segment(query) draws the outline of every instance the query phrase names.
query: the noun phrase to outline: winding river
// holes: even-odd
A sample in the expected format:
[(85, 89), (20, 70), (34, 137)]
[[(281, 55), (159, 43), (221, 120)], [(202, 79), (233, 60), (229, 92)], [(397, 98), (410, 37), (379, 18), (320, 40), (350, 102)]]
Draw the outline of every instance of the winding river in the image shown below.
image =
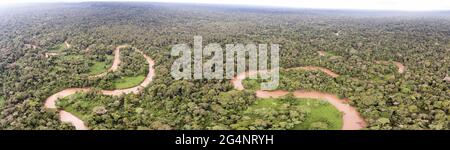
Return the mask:
[[(126, 89), (110, 90), (101, 90), (100, 93), (107, 95), (114, 96), (118, 96), (132, 93), (137, 94), (150, 84), (152, 80), (155, 73), (153, 67), (155, 63), (152, 59), (141, 51), (137, 50), (141, 54), (142, 54), (148, 63), (148, 67), (149, 72), (143, 82), (138, 86)], [(68, 88), (53, 95), (47, 98), (45, 102), (44, 107), (48, 109), (57, 109), (56, 105), (56, 101), (62, 98), (78, 93), (84, 93), (94, 90), (88, 86), (87, 88)], [(59, 115), (61, 122), (71, 123), (77, 130), (87, 130), (89, 129), (81, 119), (70, 113), (63, 110), (59, 110)], [(115, 54), (114, 61), (112, 67), (107, 71), (113, 71), (113, 72), (117, 70), (121, 61), (120, 60), (120, 49), (129, 46), (127, 45), (121, 45), (116, 48), (114, 54)]]
[[(306, 98), (326, 101), (332, 105), (338, 110), (343, 113), (343, 125), (342, 130), (359, 130), (365, 128), (367, 124), (364, 119), (360, 116), (359, 112), (355, 108), (348, 104), (349, 99), (340, 99), (337, 95), (315, 91), (307, 91), (299, 90), (292, 92), (281, 90), (270, 91), (256, 90), (256, 97), (261, 98), (279, 98), (288, 94), (291, 93), (297, 98)], [(255, 75), (259, 72), (255, 71), (248, 71), (240, 74), (231, 80), (231, 82), (236, 90), (243, 90), (245, 89), (242, 82), (247, 76)], [(340, 76), (340, 75), (326, 68), (314, 66), (307, 66), (303, 67), (289, 68), (286, 70), (291, 70), (298, 69), (310, 71), (320, 71), (326, 74), (331, 77), (335, 78)], [(398, 68), (398, 72), (401, 74), (405, 72), (405, 67), (402, 63), (393, 61)], [(325, 56), (326, 52), (322, 51), (318, 51), (318, 56)], [(377, 61), (378, 63), (382, 63), (386, 64), (390, 62), (384, 61)]]
[[(299, 90), (292, 92), (281, 90), (269, 91), (257, 90), (255, 94), (259, 98), (279, 98), (288, 94), (291, 93), (297, 98), (306, 98), (326, 101), (335, 107), (335, 108), (343, 113), (343, 130), (358, 130), (366, 127), (367, 124), (356, 109), (348, 104), (349, 99), (340, 99), (337, 95), (315, 91), (305, 91)], [(114, 96), (118, 96), (132, 93), (137, 94), (150, 84), (155, 73), (153, 67), (155, 63), (152, 59), (141, 51), (137, 50), (141, 54), (142, 54), (148, 63), (149, 71), (143, 82), (138, 86), (126, 89), (110, 90), (101, 90), (100, 93), (105, 95)], [(57, 109), (56, 103), (59, 99), (78, 93), (84, 93), (94, 90), (87, 86), (86, 88), (69, 88), (54, 94), (46, 99), (44, 107), (48, 109)], [(63, 110), (58, 110), (61, 122), (71, 123), (77, 130), (90, 130), (83, 121), (74, 115)], [(242, 82), (248, 75), (254, 75), (258, 73), (257, 71), (249, 71), (239, 74), (231, 80), (231, 82), (236, 90), (243, 90), (245, 89)], [(120, 49), (130, 45), (120, 45), (114, 51), (114, 60), (112, 65), (108, 72), (90, 77), (100, 77), (104, 76), (109, 72), (116, 72), (121, 62), (120, 57)], [(302, 67), (290, 68), (286, 70), (298, 69), (310, 71), (320, 71), (331, 77), (336, 78), (340, 75), (326, 68), (314, 66), (306, 66)], [(398, 62), (393, 62), (399, 69), (398, 73), (404, 73), (405, 69), (404, 65)], [(324, 57), (325, 52), (320, 51), (319, 55)], [(70, 44), (65, 42), (66, 46), (70, 48)], [(378, 61), (382, 63), (387, 63), (384, 61)]]
[[(347, 99), (341, 99), (337, 96), (332, 94), (315, 91), (306, 91), (298, 90), (291, 93), (297, 98), (306, 98), (319, 100), (323, 100), (328, 102), (344, 114), (343, 117), (343, 125), (342, 130), (358, 130), (366, 127), (366, 123), (360, 115), (356, 109), (349, 105)], [(286, 95), (292, 92), (281, 90), (269, 91), (257, 90), (256, 93), (256, 97), (261, 98), (279, 98)], [(245, 72), (240, 74), (230, 81), (236, 90), (243, 90), (245, 89), (242, 82), (247, 76), (252, 75), (259, 73), (256, 71)], [(311, 71), (321, 71), (331, 77), (337, 77), (340, 75), (328, 69), (320, 67), (312, 66), (307, 66), (305, 67), (289, 68), (289, 70), (294, 69), (299, 69)]]

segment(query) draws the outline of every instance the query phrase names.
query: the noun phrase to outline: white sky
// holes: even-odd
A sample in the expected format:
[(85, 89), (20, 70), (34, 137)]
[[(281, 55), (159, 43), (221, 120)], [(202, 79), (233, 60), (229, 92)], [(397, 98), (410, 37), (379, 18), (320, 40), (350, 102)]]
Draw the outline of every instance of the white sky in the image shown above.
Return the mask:
[(74, 2), (97, 1), (135, 1), (168, 2), (200, 3), (221, 4), (235, 4), (267, 6), (289, 7), (304, 8), (318, 8), (341, 9), (359, 9), (382, 10), (394, 10), (417, 11), (444, 10), (450, 10), (450, 0), (0, 0), (0, 5), (4, 5), (21, 3), (34, 2)]

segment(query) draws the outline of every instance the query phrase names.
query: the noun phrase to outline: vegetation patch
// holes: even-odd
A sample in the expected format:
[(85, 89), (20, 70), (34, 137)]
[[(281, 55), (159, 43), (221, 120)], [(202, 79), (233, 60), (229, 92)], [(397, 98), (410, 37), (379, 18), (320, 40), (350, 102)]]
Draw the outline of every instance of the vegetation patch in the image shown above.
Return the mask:
[(90, 68), (89, 73), (90, 75), (94, 75), (102, 73), (107, 71), (109, 66), (106, 62), (94, 62), (92, 66)]
[(324, 55), (327, 57), (337, 56), (336, 52), (334, 51), (324, 51)]
[(91, 114), (94, 107), (101, 105), (102, 104), (98, 101), (91, 99), (85, 94), (81, 93), (77, 93), (57, 101), (57, 104), (58, 108), (62, 108), (66, 111), (69, 112), (78, 117), (82, 120), (88, 120), (90, 115)]
[(76, 61), (80, 60), (81, 61), (85, 61), (85, 57), (83, 55), (71, 54), (69, 55), (65, 55), (62, 57), (60, 57), (60, 59), (68, 61)]
[(315, 99), (299, 99), (296, 101), (296, 105), (301, 109), (305, 109), (307, 113), (305, 119), (302, 123), (295, 125), (294, 130), (314, 130), (318, 129), (323, 130), (321, 129), (332, 130), (339, 130), (342, 128), (343, 124), (343, 119), (342, 121), (343, 114), (333, 106), (327, 102)]
[[(298, 69), (295, 69), (291, 70), (280, 70), (280, 78), (279, 82), (280, 84), (277, 88), (276, 90), (284, 90), (293, 91), (302, 89), (305, 90), (309, 89), (314, 90), (320, 89), (320, 85), (322, 84), (331, 85), (335, 85), (338, 83), (335, 83), (333, 78), (320, 71), (310, 71)], [(262, 79), (261, 78), (253, 79), (252, 79), (247, 78), (242, 81), (243, 86), (247, 89), (252, 90), (256, 90), (260, 89), (260, 85), (264, 82), (268, 82), (268, 80)]]
[(137, 86), (141, 83), (142, 83), (146, 76), (144, 75), (138, 75), (140, 76), (124, 77), (120, 78), (113, 81), (113, 86), (117, 89), (122, 89), (131, 88)]
[(260, 89), (260, 85), (263, 81), (264, 83), (264, 80), (258, 79), (251, 79), (247, 78), (243, 80), (242, 83), (246, 90), (247, 89), (252, 90), (256, 90)]
[[(177, 43), (186, 43), (189, 47), (193, 46), (193, 34), (203, 34), (203, 46), (213, 43), (219, 43), (223, 50), (227, 43), (258, 44), (280, 44), (279, 66), (286, 68), (305, 66), (315, 66), (327, 68), (341, 75), (334, 78), (321, 72), (293, 70), (281, 72), (279, 89), (288, 91), (301, 90), (319, 91), (350, 99), (349, 104), (357, 110), (367, 123), (366, 130), (449, 130), (450, 86), (443, 80), (449, 73), (450, 52), (449, 37), (450, 16), (438, 13), (414, 14), (398, 12), (393, 16), (381, 15), (377, 12), (301, 10), (278, 11), (274, 16), (262, 9), (239, 8), (238, 12), (233, 9), (218, 9), (214, 7), (194, 7), (187, 5), (138, 5), (129, 3), (105, 4), (73, 4), (69, 11), (60, 11), (64, 4), (52, 4), (44, 9), (27, 7), (16, 8), (7, 15), (0, 15), (0, 20), (12, 20), (0, 22), (0, 36), (0, 82), (6, 90), (4, 109), (0, 123), (0, 130), (43, 129), (72, 129), (60, 121), (55, 112), (45, 110), (42, 105), (48, 96), (66, 88), (79, 87), (94, 87), (104, 89), (115, 89), (113, 81), (136, 85), (143, 80), (143, 76), (133, 84), (123, 77), (135, 77), (148, 74), (148, 63), (131, 46), (141, 50), (155, 60), (155, 75), (151, 84), (138, 95), (128, 94), (118, 97), (104, 96), (100, 94), (89, 94), (81, 99), (73, 100), (74, 108), (82, 108), (81, 114), (91, 115), (90, 119), (84, 120), (90, 129), (138, 129), (142, 128), (159, 129), (269, 129), (335, 128), (328, 117), (319, 117), (308, 123), (308, 117), (314, 115), (313, 111), (321, 108), (301, 109), (296, 103), (303, 100), (295, 99), (278, 103), (261, 102), (262, 108), (246, 110), (258, 101), (253, 90), (236, 91), (227, 80), (175, 80), (170, 74), (172, 65), (180, 56), (170, 55), (172, 46)], [(129, 44), (131, 47), (120, 49), (121, 63), (118, 70), (95, 80), (86, 79), (94, 60), (100, 62), (108, 62), (105, 57), (113, 54), (115, 47), (122, 44)], [(62, 44), (65, 39), (70, 39), (70, 43), (79, 48), (90, 46), (90, 50), (72, 48), (68, 49)], [(395, 62), (402, 62), (408, 68), (401, 74)], [(243, 83), (251, 85), (246, 89), (260, 89), (257, 81)], [(28, 48), (25, 43), (42, 46), (46, 50)], [(326, 51), (332, 57), (324, 57), (317, 54), (318, 50)], [(43, 58), (51, 49), (59, 56)], [(388, 61), (395, 64), (383, 64), (376, 61)], [(85, 57), (68, 57), (64, 55), (81, 55)], [(58, 19), (62, 16), (71, 16), (65, 19)], [(95, 107), (98, 113), (92, 114)], [(213, 11), (220, 13), (207, 13)], [(106, 115), (103, 108), (107, 109)]]
[(61, 52), (66, 49), (65, 46), (65, 44), (63, 43), (59, 44), (58, 44), (54, 46), (49, 48), (48, 50), (54, 52)]
[(0, 96), (0, 108), (3, 108), (4, 102), (5, 100), (3, 96)]
[(259, 130), (263, 129), (280, 130), (288, 129), (295, 130), (308, 130), (312, 129), (335, 130), (341, 129), (343, 123), (342, 118), (342, 114), (330, 104), (324, 101), (312, 99), (299, 99), (291, 96), (287, 96), (279, 99), (262, 99), (258, 100), (246, 110), (242, 114), (243, 118), (231, 127), (235, 129), (242, 129)]

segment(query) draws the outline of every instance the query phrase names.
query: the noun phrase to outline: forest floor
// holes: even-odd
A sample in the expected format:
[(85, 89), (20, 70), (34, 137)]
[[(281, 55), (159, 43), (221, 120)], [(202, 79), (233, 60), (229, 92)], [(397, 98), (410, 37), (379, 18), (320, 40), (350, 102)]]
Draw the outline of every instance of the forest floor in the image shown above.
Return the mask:
[[(100, 94), (101, 93), (105, 95), (116, 96), (133, 93), (136, 94), (138, 93), (150, 84), (155, 73), (153, 67), (155, 62), (148, 56), (141, 51), (138, 50), (139, 53), (142, 54), (148, 63), (148, 67), (149, 72), (143, 81), (137, 86), (126, 89), (112, 90), (101, 90)], [(59, 99), (63, 98), (79, 93), (85, 93), (93, 90), (88, 87), (86, 88), (69, 88), (59, 92), (47, 98), (45, 102), (45, 108), (50, 109), (57, 109), (56, 103)], [(72, 124), (78, 130), (84, 130), (89, 129), (78, 117), (68, 112), (62, 110), (59, 112), (60, 116), (60, 121), (65, 122)], [(117, 47), (115, 51), (115, 58), (112, 67), (108, 70), (116, 71), (120, 63), (120, 49), (127, 45), (123, 45)]]

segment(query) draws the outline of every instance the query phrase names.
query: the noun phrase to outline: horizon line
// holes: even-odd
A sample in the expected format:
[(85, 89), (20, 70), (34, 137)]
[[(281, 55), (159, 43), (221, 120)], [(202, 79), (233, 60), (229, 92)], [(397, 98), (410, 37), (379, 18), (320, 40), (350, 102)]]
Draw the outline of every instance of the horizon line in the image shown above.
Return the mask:
[(309, 7), (287, 6), (283, 6), (277, 5), (271, 6), (267, 5), (249, 4), (245, 4), (223, 3), (219, 3), (197, 2), (186, 2), (164, 1), (157, 0), (147, 1), (134, 1), (112, 0), (108, 0), (104, 1), (100, 0), (85, 0), (81, 1), (64, 1), (60, 2), (46, 1), (36, 1), (24, 2), (16, 1), (12, 3), (0, 3), (0, 7), (7, 6), (23, 6), (33, 4), (70, 4), (93, 3), (151, 3), (170, 4), (174, 4), (195, 5), (199, 5), (230, 6), (236, 6), (249, 7), (262, 8), (295, 9), (321, 10), (326, 10), (349, 11), (367, 11), (390, 12), (450, 12), (450, 9), (445, 9), (423, 10), (417, 10), (395, 9), (388, 9), (376, 8), (372, 9), (364, 8), (329, 8), (321, 7), (323, 8), (315, 7)]

